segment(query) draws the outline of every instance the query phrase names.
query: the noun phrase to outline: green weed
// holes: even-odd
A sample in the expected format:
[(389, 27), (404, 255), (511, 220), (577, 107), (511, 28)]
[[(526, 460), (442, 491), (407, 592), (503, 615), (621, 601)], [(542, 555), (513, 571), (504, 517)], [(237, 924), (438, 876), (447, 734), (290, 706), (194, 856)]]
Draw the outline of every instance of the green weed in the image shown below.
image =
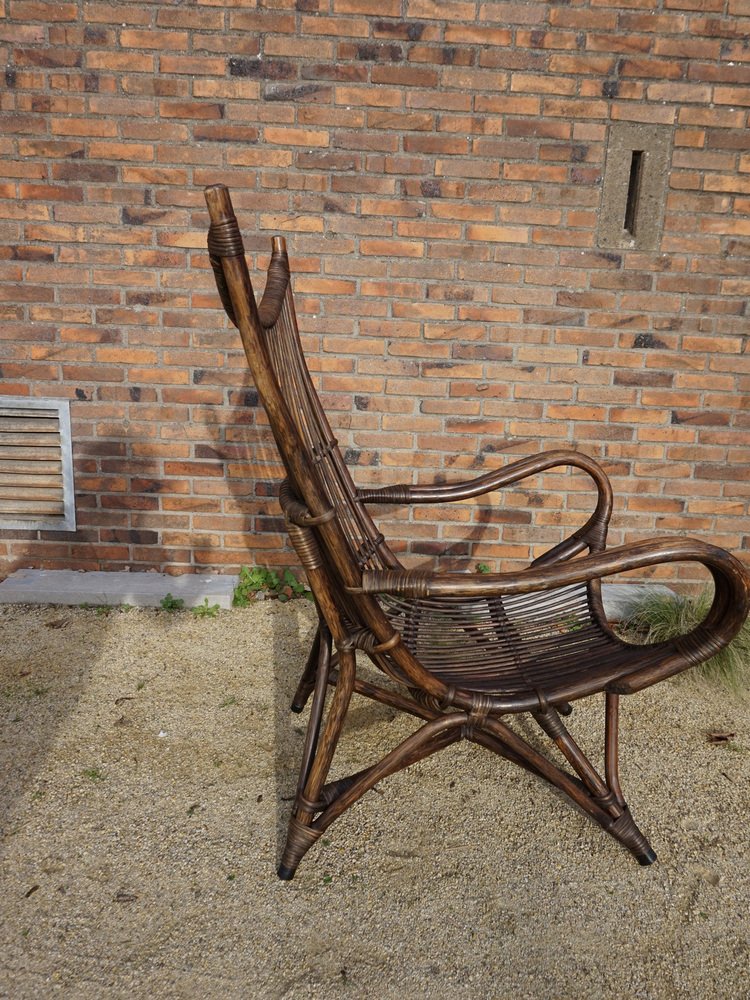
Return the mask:
[(84, 777), (93, 782), (96, 782), (105, 780), (105, 774), (99, 769), (94, 767), (85, 769), (81, 772)]
[(260, 567), (241, 567), (238, 583), (234, 591), (232, 603), (234, 607), (246, 607), (261, 594), (275, 598), (282, 602), (299, 597), (312, 599), (312, 594), (308, 587), (300, 581), (290, 569), (286, 569), (279, 573), (273, 570)]
[(191, 610), (192, 615), (197, 618), (213, 618), (217, 617), (220, 610), (220, 605), (218, 604), (209, 605), (208, 598), (205, 598), (203, 604), (193, 607)]
[(169, 613), (173, 613), (184, 608), (184, 600), (180, 598), (176, 598), (170, 593), (168, 593), (160, 602), (161, 608)]

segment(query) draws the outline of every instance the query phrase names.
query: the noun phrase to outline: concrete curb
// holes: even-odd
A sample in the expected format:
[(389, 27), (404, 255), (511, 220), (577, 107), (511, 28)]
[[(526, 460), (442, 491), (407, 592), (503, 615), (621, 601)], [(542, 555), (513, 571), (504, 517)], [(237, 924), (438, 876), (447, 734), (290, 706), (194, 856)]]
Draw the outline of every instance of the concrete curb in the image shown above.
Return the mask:
[[(178, 576), (156, 573), (102, 572), (23, 569), (15, 572), (0, 584), (0, 604), (107, 605), (132, 605), (138, 607), (158, 607), (167, 594), (182, 600), (187, 608), (203, 604), (205, 600), (222, 608), (231, 608), (233, 592), (238, 581), (237, 576), (187, 574)], [(667, 586), (655, 584), (606, 584), (602, 585), (603, 602), (608, 621), (623, 621), (647, 598), (657, 595), (678, 600), (678, 596)]]
[(222, 608), (230, 608), (238, 576), (227, 576), (188, 574), (176, 576), (147, 572), (82, 572), (70, 570), (48, 570), (22, 569), (13, 573), (0, 584), (0, 604), (109, 605), (129, 604), (138, 607), (158, 607), (167, 594), (182, 600), (186, 608), (202, 605), (207, 598), (209, 605), (217, 604)]

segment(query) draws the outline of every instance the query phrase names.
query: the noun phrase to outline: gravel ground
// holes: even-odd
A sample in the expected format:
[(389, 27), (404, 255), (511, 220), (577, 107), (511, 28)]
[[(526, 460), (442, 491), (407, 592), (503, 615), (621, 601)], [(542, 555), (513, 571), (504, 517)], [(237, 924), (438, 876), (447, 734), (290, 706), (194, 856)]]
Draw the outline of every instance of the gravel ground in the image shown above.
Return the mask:
[[(287, 710), (314, 624), (310, 604), (265, 602), (208, 619), (149, 610), (111, 611), (42, 607), (0, 607), (0, 810), (2, 871), (0, 997), (155, 998), (503, 998), (750, 998), (750, 874), (747, 821), (750, 804), (750, 705), (724, 693), (671, 682), (623, 701), (622, 780), (634, 814), (660, 856), (657, 864), (643, 870), (610, 838), (536, 779), (477, 748), (463, 744), (386, 781), (344, 816), (308, 855), (291, 884), (275, 878), (305, 721)], [(340, 760), (341, 772), (360, 766), (408, 733), (415, 724), (380, 706), (357, 700)], [(601, 700), (578, 703), (570, 724), (586, 749), (601, 739)], [(712, 746), (707, 731), (733, 732), (731, 741)]]

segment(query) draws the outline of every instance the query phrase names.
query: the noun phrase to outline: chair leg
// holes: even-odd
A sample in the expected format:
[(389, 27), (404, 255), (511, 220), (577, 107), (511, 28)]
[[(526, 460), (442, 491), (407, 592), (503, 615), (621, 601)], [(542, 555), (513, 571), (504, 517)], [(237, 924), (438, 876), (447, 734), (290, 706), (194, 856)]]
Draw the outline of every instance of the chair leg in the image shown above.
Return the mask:
[(318, 801), (308, 803), (320, 815), (308, 824), (300, 822), (299, 815), (291, 819), (286, 849), (278, 873), (283, 880), (291, 880), (303, 856), (329, 826), (368, 791), (385, 778), (437, 752), (462, 738), (461, 728), (467, 721), (466, 713), (452, 713), (429, 721), (382, 758), (378, 763), (355, 774), (330, 783), (321, 788)]
[(307, 781), (317, 748), (328, 687), (331, 682), (331, 657), (332, 639), (331, 634), (325, 622), (321, 622), (317, 636), (317, 651), (318, 657), (316, 665), (313, 701), (306, 733), (297, 789), (297, 795), (302, 794)]
[(645, 837), (634, 822), (620, 788), (618, 768), (619, 695), (607, 693), (605, 713), (605, 780), (600, 776), (564, 725), (558, 713), (550, 706), (543, 712), (532, 713), (538, 724), (556, 745), (566, 759), (574, 769), (592, 800), (604, 811), (608, 818), (604, 823), (596, 817), (603, 828), (628, 848), (642, 866), (648, 865), (656, 861), (656, 855)]
[(614, 795), (617, 802), (622, 806), (626, 805), (622, 792), (619, 779), (619, 748), (618, 744), (619, 726), (619, 695), (607, 692), (605, 696), (605, 773), (606, 783)]
[(327, 671), (321, 671), (316, 686), (300, 780), (302, 791), (298, 791), (294, 813), (290, 820), (286, 844), (278, 871), (279, 878), (290, 881), (304, 855), (320, 836), (322, 831), (313, 828), (312, 823), (321, 791), (329, 771), (342, 729), (354, 687), (356, 665), (354, 649), (346, 648), (339, 651), (338, 679), (320, 740), (317, 732), (322, 714), (327, 688)]
[(322, 833), (337, 818), (359, 799), (363, 794), (385, 778), (429, 756), (462, 739), (462, 727), (468, 719), (465, 713), (452, 713), (447, 715), (441, 715), (422, 726), (391, 751), (376, 764), (356, 774), (324, 787), (322, 797), (328, 804), (316, 821), (316, 827)]
[(545, 733), (552, 739), (576, 772), (577, 778), (553, 764), (548, 758), (532, 747), (499, 719), (488, 719), (483, 731), (477, 731), (472, 738), (486, 747), (524, 767), (554, 785), (576, 804), (589, 814), (603, 829), (630, 850), (641, 865), (649, 865), (656, 860), (656, 855), (645, 837), (633, 820), (620, 788), (617, 763), (618, 696), (607, 694), (605, 724), (605, 781), (601, 778), (570, 735), (556, 711), (550, 708), (545, 712), (535, 713), (536, 720)]
[(622, 793), (619, 778), (619, 761), (618, 744), (619, 722), (619, 694), (606, 692), (605, 735), (605, 772), (606, 782), (618, 805), (623, 808), (623, 814), (615, 823), (620, 825), (620, 839), (628, 838), (624, 841), (642, 866), (648, 866), (657, 860), (657, 856), (646, 839), (633, 821)]
[(321, 637), (321, 625), (319, 624), (304, 670), (291, 704), (291, 710), (296, 713), (301, 713), (304, 709), (308, 699), (314, 688), (319, 656)]

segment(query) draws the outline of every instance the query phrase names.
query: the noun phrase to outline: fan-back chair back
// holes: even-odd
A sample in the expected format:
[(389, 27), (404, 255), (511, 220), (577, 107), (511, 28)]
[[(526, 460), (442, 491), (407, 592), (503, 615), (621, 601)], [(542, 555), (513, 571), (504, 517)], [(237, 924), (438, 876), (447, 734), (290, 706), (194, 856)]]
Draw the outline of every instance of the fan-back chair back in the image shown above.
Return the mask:
[[(291, 707), (300, 712), (313, 695), (296, 799), (278, 875), (290, 880), (303, 856), (335, 819), (383, 778), (461, 739), (473, 741), (540, 776), (565, 793), (646, 865), (656, 857), (630, 815), (618, 778), (618, 696), (635, 692), (711, 657), (735, 635), (747, 615), (750, 587), (743, 565), (722, 549), (691, 539), (653, 540), (605, 550), (606, 533), (612, 507), (612, 490), (599, 464), (576, 452), (555, 451), (527, 458), (468, 482), (421, 487), (406, 485), (359, 491), (350, 476), (310, 378), (299, 338), (284, 239), (276, 236), (263, 297), (257, 304), (245, 260), (242, 241), (227, 188), (220, 184), (205, 190), (210, 217), (209, 254), (224, 308), (240, 332), (247, 359), (286, 470), (279, 496), (289, 533), (312, 590), (319, 614), (319, 627)], [(448, 502), (482, 495), (560, 465), (584, 469), (598, 489), (595, 509), (584, 525), (521, 572), (482, 575), (404, 570), (366, 510), (370, 503), (406, 504)], [(618, 572), (686, 559), (703, 563), (713, 575), (716, 595), (705, 621), (684, 637), (648, 646), (634, 646), (617, 637), (606, 622), (600, 596), (600, 579)], [(348, 777), (326, 781), (354, 692), (416, 715), (424, 724), (379, 761)], [(605, 739), (603, 775), (587, 759), (563, 722), (574, 700), (600, 691), (605, 694)], [(513, 731), (503, 717), (528, 712), (567, 760), (569, 768), (560, 767)], [(356, 650), (362, 650), (393, 683), (377, 684), (357, 676)]]

